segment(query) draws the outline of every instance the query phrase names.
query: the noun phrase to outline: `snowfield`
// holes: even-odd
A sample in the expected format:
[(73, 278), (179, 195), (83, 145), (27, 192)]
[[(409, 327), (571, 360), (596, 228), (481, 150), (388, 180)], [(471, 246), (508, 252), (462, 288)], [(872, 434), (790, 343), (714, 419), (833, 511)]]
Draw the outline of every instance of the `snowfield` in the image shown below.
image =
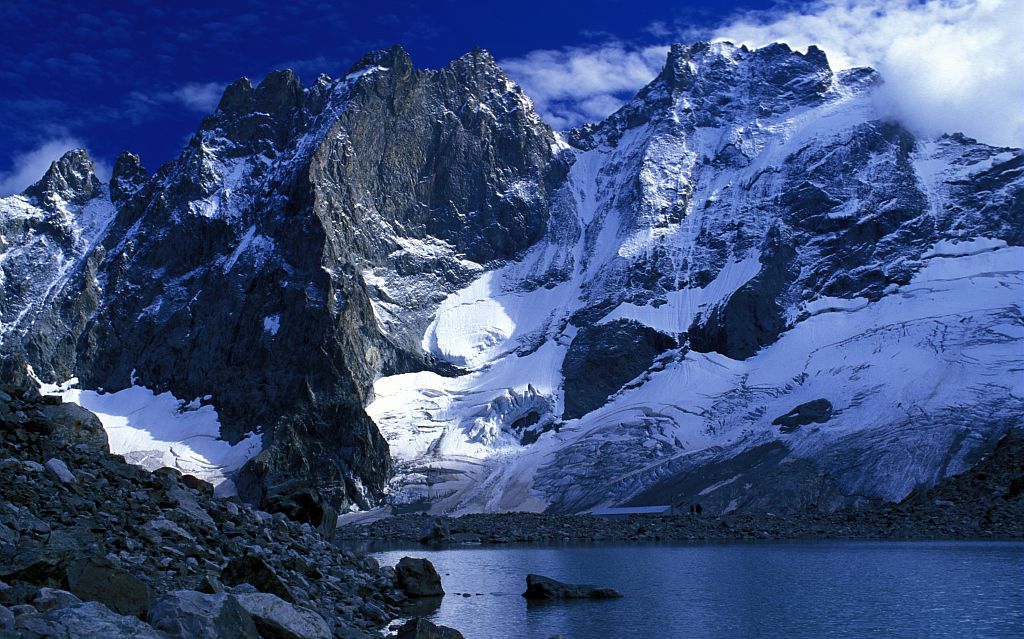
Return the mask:
[(125, 456), (127, 461), (152, 471), (162, 467), (174, 468), (185, 474), (191, 474), (214, 485), (215, 495), (225, 497), (237, 494), (230, 475), (262, 450), (262, 437), (252, 432), (234, 446), (221, 439), (219, 418), (213, 405), (203, 405), (199, 399), (188, 402), (177, 399), (169, 392), (157, 394), (147, 388), (134, 386), (115, 392), (106, 393), (75, 388), (78, 380), (72, 379), (62, 385), (43, 385), (43, 393), (59, 394), (64, 401), (77, 403), (96, 414), (106, 431), (111, 453)]

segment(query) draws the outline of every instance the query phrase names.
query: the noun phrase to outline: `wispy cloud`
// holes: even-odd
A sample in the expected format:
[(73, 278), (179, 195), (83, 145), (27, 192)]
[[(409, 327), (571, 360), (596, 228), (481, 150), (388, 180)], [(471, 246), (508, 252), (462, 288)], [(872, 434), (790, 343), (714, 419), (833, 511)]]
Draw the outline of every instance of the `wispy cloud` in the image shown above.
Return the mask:
[[(26, 188), (39, 180), (49, 168), (51, 164), (69, 150), (87, 147), (81, 140), (70, 137), (62, 137), (43, 141), (35, 148), (27, 152), (15, 156), (12, 161), (12, 168), (6, 172), (0, 172), (0, 197), (22, 192)], [(109, 180), (111, 170), (109, 165), (94, 158), (95, 170), (98, 177), (105, 181)]]
[(215, 109), (225, 88), (224, 83), (209, 82), (207, 83), (190, 83), (183, 86), (162, 96), (171, 101), (175, 100), (188, 109), (192, 111), (203, 113), (210, 113)]
[[(887, 80), (880, 97), (893, 116), (923, 135), (960, 131), (990, 144), (1024, 146), (1024, 48), (1020, 44), (1021, 8), (1018, 0), (818, 0), (797, 8), (743, 13), (711, 29), (701, 30), (657, 23), (650, 25), (648, 35), (664, 42), (703, 39), (727, 40), (757, 48), (772, 42), (785, 42), (801, 50), (814, 43), (825, 50), (834, 69), (871, 65)], [(606, 117), (657, 74), (664, 62), (665, 46), (643, 46), (617, 41), (591, 47), (535, 51), (519, 58), (502, 60), (502, 65), (534, 100), (540, 112), (554, 128), (565, 128)]]
[(668, 46), (656, 46), (641, 48), (631, 47), (625, 43), (613, 42), (595, 47), (576, 47), (557, 50), (537, 50), (519, 58), (503, 59), (500, 63), (510, 76), (520, 84), (549, 124), (556, 128), (568, 128), (582, 123), (601, 119), (616, 109), (642, 86), (651, 80), (663, 66)]

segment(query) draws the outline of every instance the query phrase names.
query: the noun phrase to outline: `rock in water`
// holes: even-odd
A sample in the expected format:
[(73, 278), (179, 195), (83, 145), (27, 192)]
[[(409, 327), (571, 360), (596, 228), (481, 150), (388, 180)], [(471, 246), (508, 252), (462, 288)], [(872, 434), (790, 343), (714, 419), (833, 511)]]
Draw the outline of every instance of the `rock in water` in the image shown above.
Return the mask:
[(129, 572), (116, 567), (107, 558), (100, 557), (76, 561), (70, 565), (67, 572), (67, 580), (70, 592), (83, 600), (99, 602), (120, 614), (144, 618), (149, 609), (150, 601), (150, 592), (147, 585)]
[(236, 585), (247, 582), (261, 592), (275, 595), (288, 602), (294, 602), (294, 595), (269, 565), (262, 558), (252, 555), (249, 555), (230, 560), (221, 573), (221, 580), (228, 585)]
[(527, 579), (527, 589), (523, 594), (527, 599), (545, 601), (571, 599), (605, 599), (618, 598), (622, 596), (618, 591), (610, 588), (601, 588), (584, 584), (569, 584), (536, 574), (528, 574)]
[(397, 584), (409, 597), (430, 597), (443, 596), (445, 592), (442, 587), (440, 576), (430, 561), (420, 558), (402, 557), (395, 569)]
[(422, 618), (416, 618), (407, 622), (398, 629), (397, 635), (397, 639), (464, 639), (463, 635), (458, 631), (448, 627), (436, 625)]

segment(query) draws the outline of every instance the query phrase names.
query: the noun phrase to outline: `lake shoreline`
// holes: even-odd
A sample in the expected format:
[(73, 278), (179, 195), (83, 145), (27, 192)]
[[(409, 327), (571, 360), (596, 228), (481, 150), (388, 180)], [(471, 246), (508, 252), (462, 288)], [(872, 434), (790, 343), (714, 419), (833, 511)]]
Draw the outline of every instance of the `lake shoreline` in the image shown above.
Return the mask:
[(1015, 428), (1002, 439), (992, 454), (963, 474), (947, 478), (932, 488), (915, 492), (898, 504), (888, 503), (870, 508), (827, 511), (812, 508), (782, 513), (745, 511), (722, 514), (633, 515), (626, 519), (612, 519), (586, 514), (511, 513), (471, 514), (453, 517), (413, 513), (393, 515), (366, 524), (354, 523), (340, 525), (335, 536), (339, 540), (379, 541), (417, 543), (434, 527), (434, 543), (476, 543), (483, 544), (630, 541), (837, 540), (1024, 540), (1024, 431)]

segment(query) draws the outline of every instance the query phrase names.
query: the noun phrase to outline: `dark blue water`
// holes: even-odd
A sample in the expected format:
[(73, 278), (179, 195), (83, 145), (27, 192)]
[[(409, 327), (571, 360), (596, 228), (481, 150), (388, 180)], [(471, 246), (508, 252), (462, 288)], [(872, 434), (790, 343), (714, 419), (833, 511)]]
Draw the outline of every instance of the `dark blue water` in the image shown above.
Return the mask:
[[(928, 637), (1024, 637), (1024, 542), (813, 542), (703, 545), (638, 545), (465, 547), (436, 551), (413, 548), (372, 553), (384, 564), (393, 565), (403, 556), (427, 557), (439, 569), (447, 595), (438, 609), (423, 615), (432, 621), (459, 629), (469, 639), (519, 638), (545, 639), (559, 633), (570, 639), (678, 637), (695, 639), (713, 638)], [(589, 583), (618, 589), (625, 596), (619, 600), (529, 604), (522, 597), (526, 574), (533, 572), (569, 582)]]

